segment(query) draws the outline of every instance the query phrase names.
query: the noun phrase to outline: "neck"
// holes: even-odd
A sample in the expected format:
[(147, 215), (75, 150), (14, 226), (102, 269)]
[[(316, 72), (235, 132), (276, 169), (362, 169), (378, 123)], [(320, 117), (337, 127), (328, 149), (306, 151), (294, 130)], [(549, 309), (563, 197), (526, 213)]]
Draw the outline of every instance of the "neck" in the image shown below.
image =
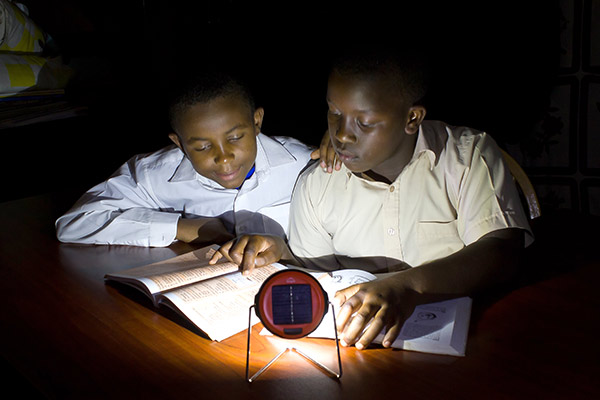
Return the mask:
[(392, 183), (396, 179), (411, 160), (413, 156), (417, 138), (418, 135), (414, 134), (409, 136), (409, 141), (405, 142), (398, 150), (393, 157), (388, 159), (374, 168), (367, 172), (370, 177), (376, 180), (388, 183)]

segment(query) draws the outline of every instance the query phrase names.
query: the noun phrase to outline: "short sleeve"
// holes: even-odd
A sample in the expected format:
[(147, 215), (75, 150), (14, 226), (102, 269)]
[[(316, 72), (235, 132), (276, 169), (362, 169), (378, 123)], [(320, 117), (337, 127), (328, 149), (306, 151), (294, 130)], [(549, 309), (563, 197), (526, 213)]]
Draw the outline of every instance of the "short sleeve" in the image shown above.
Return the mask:
[(488, 233), (496, 230), (508, 228), (519, 228), (526, 231), (526, 240), (525, 245), (529, 245), (533, 240), (533, 236), (515, 184), (509, 169), (504, 160), (495, 142), (489, 135), (483, 134), (474, 145), (470, 164), (464, 175), (460, 186), (458, 198), (458, 229), (465, 244), (469, 245)]
[[(319, 204), (317, 199), (320, 197), (318, 186), (311, 177), (312, 168), (300, 177), (293, 193), (290, 210), (289, 246), (295, 256), (307, 262), (309, 268), (311, 266), (321, 267), (330, 266), (326, 269), (331, 269), (331, 257), (334, 253), (331, 237), (320, 222), (319, 214)], [(330, 261), (325, 262), (326, 256)]]

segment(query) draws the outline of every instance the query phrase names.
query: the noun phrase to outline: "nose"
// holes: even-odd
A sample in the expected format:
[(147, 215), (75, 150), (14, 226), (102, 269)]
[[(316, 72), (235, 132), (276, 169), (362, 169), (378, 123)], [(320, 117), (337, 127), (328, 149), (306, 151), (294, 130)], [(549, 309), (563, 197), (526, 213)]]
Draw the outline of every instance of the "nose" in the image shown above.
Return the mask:
[(352, 130), (349, 122), (345, 118), (340, 120), (332, 127), (335, 133), (334, 135), (337, 140), (341, 143), (355, 143), (357, 138), (355, 134)]
[(215, 164), (225, 164), (229, 163), (233, 161), (235, 157), (234, 153), (229, 147), (225, 146), (221, 148), (217, 148), (215, 152), (214, 159)]

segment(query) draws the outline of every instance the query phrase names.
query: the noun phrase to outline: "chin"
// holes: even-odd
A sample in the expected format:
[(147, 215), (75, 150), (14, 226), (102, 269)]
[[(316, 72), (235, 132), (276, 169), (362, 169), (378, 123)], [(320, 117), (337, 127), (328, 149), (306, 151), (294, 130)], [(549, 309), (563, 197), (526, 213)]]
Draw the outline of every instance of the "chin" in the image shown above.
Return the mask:
[(220, 185), (227, 189), (234, 189), (239, 187), (244, 183), (242, 182), (238, 183), (226, 182), (219, 182)]
[(363, 166), (356, 164), (348, 163), (344, 163), (345, 167), (349, 170), (354, 173), (360, 173), (364, 172), (368, 170), (368, 167), (366, 170)]

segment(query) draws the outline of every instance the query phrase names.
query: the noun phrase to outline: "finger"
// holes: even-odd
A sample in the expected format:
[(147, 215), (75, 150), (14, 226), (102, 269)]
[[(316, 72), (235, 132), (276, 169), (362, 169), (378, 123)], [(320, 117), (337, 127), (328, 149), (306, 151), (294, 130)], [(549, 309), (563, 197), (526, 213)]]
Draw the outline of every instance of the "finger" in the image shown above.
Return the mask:
[(311, 152), (310, 157), (313, 160), (315, 160), (320, 158), (320, 149), (316, 149)]
[(337, 328), (338, 333), (340, 334), (344, 331), (346, 326), (351, 319), (352, 315), (354, 312), (353, 307), (347, 301), (340, 309), (336, 318)]
[(355, 345), (357, 349), (361, 350), (367, 348), (371, 343), (379, 334), (383, 329), (385, 325), (383, 321), (384, 321), (384, 310), (380, 309), (367, 327), (362, 334), (359, 334), (359, 338), (357, 343)]
[(219, 260), (224, 257), (231, 262), (232, 261), (228, 254), (229, 250), (233, 243), (233, 241), (229, 241), (220, 247), (215, 253), (209, 261), (209, 264), (214, 264)]
[(330, 155), (331, 142), (329, 134), (327, 130), (321, 140), (320, 147), (320, 155), (321, 161), (320, 165), (324, 170), (328, 170), (331, 166)]
[(335, 151), (331, 146), (329, 143), (327, 150), (327, 156), (326, 154), (328, 168), (328, 172), (332, 172), (336, 161), (337, 155)]
[(399, 321), (389, 327), (386, 333), (382, 342), (383, 347), (391, 347), (394, 342), (398, 336), (400, 332), (402, 325), (403, 324)]
[(327, 147), (321, 147), (320, 153), (321, 155), (321, 167), (326, 171), (331, 172), (332, 165), (331, 162), (331, 158), (329, 153)]
[(342, 340), (345, 345), (351, 345), (357, 342), (358, 338), (360, 337), (367, 326), (371, 321), (375, 313), (372, 306), (368, 304), (364, 303), (361, 307), (352, 318), (342, 334)]
[(242, 275), (246, 276), (250, 275), (256, 266), (256, 252), (252, 249), (245, 249), (241, 265), (241, 269)]
[[(251, 241), (245, 248), (243, 253), (243, 257), (241, 265), (243, 275), (246, 276), (252, 273), (252, 272), (257, 265), (257, 256), (259, 253), (259, 251)], [(259, 265), (262, 266), (264, 265)]]
[(219, 251), (216, 251), (214, 255), (213, 255), (209, 261), (209, 264), (212, 265), (217, 263), (223, 256)]
[(359, 290), (359, 285), (355, 285), (337, 292), (334, 297), (338, 302), (339, 308), (336, 319), (337, 327), (338, 332), (342, 333), (345, 327), (353, 313), (359, 308), (362, 302), (359, 298), (354, 296)]
[(255, 268), (265, 266), (280, 259), (276, 250), (276, 246), (268, 237), (256, 236), (247, 242), (244, 252), (244, 256), (242, 262), (242, 271), (244, 275), (248, 274)]
[(233, 262), (241, 266), (243, 260), (244, 254), (245, 249), (249, 240), (249, 236), (242, 236), (232, 241), (228, 251), (223, 254)]
[(337, 160), (337, 156), (336, 154), (335, 164), (335, 168), (338, 172), (341, 169), (342, 163), (338, 158)]
[(344, 292), (340, 291), (339, 291), (335, 293), (332, 303), (333, 303), (335, 308), (339, 308), (340, 307), (345, 303), (346, 299)]

